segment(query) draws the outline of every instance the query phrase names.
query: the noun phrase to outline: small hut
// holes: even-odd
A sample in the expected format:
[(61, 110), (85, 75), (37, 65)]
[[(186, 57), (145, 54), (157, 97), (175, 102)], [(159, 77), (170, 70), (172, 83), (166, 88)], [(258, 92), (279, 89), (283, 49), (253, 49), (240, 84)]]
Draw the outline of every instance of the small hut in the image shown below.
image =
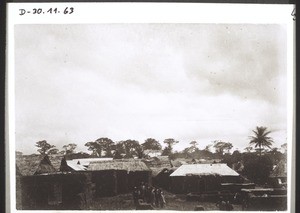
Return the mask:
[(274, 166), (273, 170), (270, 175), (269, 178), (269, 183), (271, 186), (276, 188), (279, 187), (279, 188), (283, 186), (286, 187), (287, 183), (287, 165), (285, 161), (284, 160), (280, 160), (278, 164)]
[(171, 187), (170, 176), (176, 169), (174, 168), (164, 168), (157, 172), (155, 176), (153, 176), (153, 185), (157, 187), (162, 188), (166, 190), (170, 190)]
[(92, 180), (95, 184), (96, 189), (95, 194), (97, 196), (113, 196), (117, 194), (126, 193), (132, 190), (136, 186), (142, 182), (150, 184), (151, 176), (151, 171), (141, 160), (135, 160), (119, 160), (105, 161), (91, 162), (86, 170), (92, 172)]
[(93, 190), (93, 185), (91, 182), (91, 173), (78, 173), (74, 174), (68, 173), (63, 173), (59, 171), (60, 160), (62, 156), (34, 155), (23, 155), (16, 157), (16, 180), (17, 194), (16, 201), (18, 210), (45, 210), (68, 209), (81, 209), (86, 208), (87, 203), (91, 201)]
[(16, 157), (16, 166), (21, 175), (26, 176), (41, 174), (49, 173), (53, 173), (57, 171), (52, 164), (50, 160), (48, 155), (38, 155), (35, 154), (31, 155), (20, 155)]
[(189, 192), (196, 193), (201, 192), (216, 191), (221, 190), (221, 183), (236, 183), (241, 181), (239, 174), (233, 170), (225, 164), (189, 164), (187, 165), (182, 165), (170, 175), (171, 186), (171, 190), (175, 193), (191, 193)]

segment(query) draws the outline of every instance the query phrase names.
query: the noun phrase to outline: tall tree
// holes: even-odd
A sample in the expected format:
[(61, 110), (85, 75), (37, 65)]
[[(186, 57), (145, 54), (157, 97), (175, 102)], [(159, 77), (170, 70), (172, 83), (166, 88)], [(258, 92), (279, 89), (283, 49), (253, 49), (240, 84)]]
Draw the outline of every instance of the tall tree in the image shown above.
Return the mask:
[(189, 143), (193, 146), (191, 147), (197, 148), (198, 142), (196, 141), (192, 141)]
[(99, 157), (102, 157), (103, 151), (105, 154), (105, 156), (112, 157), (112, 151), (114, 148), (114, 143), (111, 139), (107, 138), (100, 138), (93, 142), (88, 142), (84, 145), (87, 146), (89, 151), (92, 151), (93, 155), (95, 155)]
[(71, 144), (64, 145), (63, 148), (65, 152), (65, 154), (73, 154), (75, 149), (77, 148), (77, 144), (73, 143), (69, 143)]
[(133, 155), (141, 156), (142, 155), (141, 151), (142, 152), (141, 146), (138, 141), (129, 139), (127, 140), (122, 142), (125, 150), (125, 156), (126, 158), (130, 158), (134, 156)]
[(252, 145), (254, 145), (256, 149), (258, 147), (260, 157), (262, 150), (266, 147), (271, 148), (273, 141), (273, 139), (268, 135), (272, 132), (267, 130), (267, 127), (258, 127), (258, 125), (254, 131), (253, 129), (254, 136), (249, 136), (250, 140), (249, 144)]
[(244, 163), (244, 168), (243, 172), (246, 176), (249, 179), (253, 181), (255, 182), (253, 183), (263, 184), (267, 182), (270, 174), (273, 168), (273, 164), (272, 161), (269, 156), (265, 155), (266, 156), (260, 156), (254, 155), (246, 160)]
[(230, 151), (233, 147), (233, 145), (232, 144), (228, 142), (218, 141), (214, 141), (214, 145), (213, 146), (215, 149), (216, 153), (217, 153), (221, 155), (225, 154), (224, 153), (224, 152), (229, 153)]
[(108, 138), (100, 138), (95, 141), (96, 142), (101, 146), (103, 151), (105, 152), (105, 156), (108, 157), (112, 157), (113, 155), (112, 156), (112, 151), (114, 148), (115, 143), (110, 139)]
[(141, 145), (144, 150), (150, 149), (153, 150), (161, 150), (162, 148), (161, 144), (159, 143), (160, 142), (152, 138), (148, 138), (148, 140), (147, 138), (143, 144), (141, 144)]
[(36, 145), (35, 145), (38, 149), (37, 151), (41, 154), (48, 154), (48, 151), (55, 147), (54, 145), (50, 145), (46, 140), (44, 140), (36, 142)]
[(100, 157), (102, 156), (102, 147), (96, 142), (88, 142), (84, 145), (89, 148), (87, 149), (90, 151), (92, 151), (92, 155), (94, 155)]
[(249, 147), (244, 148), (245, 151), (249, 153), (253, 150), (253, 147), (249, 146)]
[(173, 148), (173, 146), (179, 142), (180, 141), (176, 141), (176, 140), (172, 138), (167, 138), (169, 139), (165, 139), (164, 142), (167, 146), (169, 151), (172, 152)]
[(122, 158), (122, 154), (125, 155), (125, 148), (124, 141), (120, 141), (116, 143), (115, 146), (114, 151), (115, 149), (114, 158), (118, 159)]

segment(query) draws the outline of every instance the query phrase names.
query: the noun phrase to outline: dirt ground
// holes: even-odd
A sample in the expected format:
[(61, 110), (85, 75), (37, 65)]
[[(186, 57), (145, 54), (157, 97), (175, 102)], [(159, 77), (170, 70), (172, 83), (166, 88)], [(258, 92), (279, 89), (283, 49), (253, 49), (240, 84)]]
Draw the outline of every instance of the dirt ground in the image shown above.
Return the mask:
[[(96, 198), (90, 206), (91, 211), (92, 210), (134, 210), (135, 208), (131, 194), (123, 194), (125, 195), (120, 195), (112, 197), (100, 198)], [(199, 205), (203, 206), (205, 210), (218, 210), (215, 203), (209, 202), (190, 201), (186, 201), (185, 196), (186, 195), (177, 195), (166, 192), (163, 193), (165, 194), (166, 206), (162, 209), (157, 209), (156, 207), (156, 210), (176, 210), (193, 211), (196, 206)], [(233, 205), (235, 211), (239, 211), (243, 209), (242, 208), (241, 205)]]

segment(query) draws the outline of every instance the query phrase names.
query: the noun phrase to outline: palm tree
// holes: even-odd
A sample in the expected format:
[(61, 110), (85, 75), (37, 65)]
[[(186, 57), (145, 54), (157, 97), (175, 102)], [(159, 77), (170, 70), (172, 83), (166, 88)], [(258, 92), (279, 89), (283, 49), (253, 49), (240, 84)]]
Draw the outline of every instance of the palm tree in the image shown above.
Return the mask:
[(267, 127), (258, 127), (257, 125), (256, 130), (253, 130), (254, 136), (250, 136), (248, 137), (252, 140), (248, 143), (251, 145), (255, 145), (255, 147), (259, 147), (259, 152), (261, 157), (261, 153), (264, 146), (265, 147), (271, 148), (273, 142), (274, 142), (272, 138), (268, 136), (271, 132), (272, 131), (267, 131)]

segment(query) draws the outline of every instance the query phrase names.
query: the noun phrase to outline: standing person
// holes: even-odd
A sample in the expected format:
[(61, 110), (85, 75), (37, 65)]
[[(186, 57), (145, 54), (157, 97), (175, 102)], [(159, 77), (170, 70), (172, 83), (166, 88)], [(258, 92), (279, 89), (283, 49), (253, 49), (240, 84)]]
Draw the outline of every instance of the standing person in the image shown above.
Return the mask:
[(224, 200), (223, 196), (220, 196), (220, 198), (218, 202), (217, 201), (216, 205), (219, 209), (220, 210), (226, 210), (227, 204)]
[(139, 206), (138, 205), (139, 193), (140, 195), (138, 188), (136, 187), (134, 187), (134, 189), (132, 193), (135, 207)]
[(141, 182), (140, 191), (141, 195), (140, 198), (144, 201), (145, 201), (145, 197), (146, 187), (144, 183), (145, 182)]
[(161, 190), (160, 189), (156, 189), (155, 194), (155, 203), (156, 207), (160, 207), (161, 194)]
[(160, 208), (164, 208), (164, 207), (166, 203), (165, 198), (163, 192), (164, 191), (159, 190), (159, 200)]
[(155, 206), (156, 202), (156, 190), (154, 186), (151, 191), (150, 201), (151, 205)]
[(147, 203), (151, 203), (151, 195), (152, 187), (148, 186), (146, 190), (145, 199)]

